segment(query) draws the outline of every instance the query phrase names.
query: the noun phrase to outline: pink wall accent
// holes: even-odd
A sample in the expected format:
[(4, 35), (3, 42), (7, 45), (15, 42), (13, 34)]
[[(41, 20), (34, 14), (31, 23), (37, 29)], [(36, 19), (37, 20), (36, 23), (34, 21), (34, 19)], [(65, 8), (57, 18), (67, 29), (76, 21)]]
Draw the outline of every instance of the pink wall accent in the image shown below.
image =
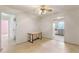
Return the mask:
[(8, 20), (2, 20), (1, 23), (1, 30), (2, 34), (8, 34)]

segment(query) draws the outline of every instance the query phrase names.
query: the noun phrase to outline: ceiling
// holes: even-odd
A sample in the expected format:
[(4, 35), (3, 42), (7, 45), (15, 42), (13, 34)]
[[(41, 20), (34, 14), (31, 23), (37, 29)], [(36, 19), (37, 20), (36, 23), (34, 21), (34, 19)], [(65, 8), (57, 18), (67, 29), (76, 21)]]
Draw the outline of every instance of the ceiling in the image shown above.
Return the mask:
[[(55, 10), (50, 14), (49, 15), (53, 14), (53, 15), (57, 17), (58, 16), (60, 16), (67, 12), (79, 10), (79, 6), (77, 5), (47, 5), (51, 8)], [(22, 11), (26, 13), (34, 14), (35, 15), (40, 15), (38, 13), (38, 9), (40, 5), (5, 5), (5, 6), (15, 9)]]
[[(79, 9), (79, 6), (77, 5), (48, 5), (48, 6), (56, 11), (61, 12), (59, 11), (63, 11), (74, 10)], [(28, 11), (29, 10), (30, 11), (38, 9), (40, 5), (6, 5), (6, 6), (17, 9), (24, 11)]]

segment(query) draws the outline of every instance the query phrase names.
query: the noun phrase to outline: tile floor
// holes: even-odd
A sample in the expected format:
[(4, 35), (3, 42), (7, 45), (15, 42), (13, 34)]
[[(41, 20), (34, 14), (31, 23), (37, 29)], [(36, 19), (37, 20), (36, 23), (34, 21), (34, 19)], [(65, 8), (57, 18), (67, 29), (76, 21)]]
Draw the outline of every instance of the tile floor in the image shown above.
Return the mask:
[(8, 49), (7, 46), (6, 44), (4, 44), (4, 50), (2, 50), (2, 54), (3, 52), (7, 52), (12, 53), (10, 52), (15, 53), (79, 53), (79, 46), (78, 45), (74, 45), (62, 42), (62, 41), (55, 40), (53, 39), (54, 40), (43, 38), (42, 40), (38, 40), (34, 41), (34, 43), (33, 44), (28, 42), (23, 43), (19, 44), (14, 45), (16, 44), (12, 45), (10, 44), (12, 43), (9, 43), (7, 44), (11, 46), (8, 46)]
[(33, 43), (34, 44), (27, 42), (23, 43), (18, 45), (16, 45), (16, 52), (21, 53), (78, 53), (79, 51), (79, 46), (78, 45), (74, 45), (62, 42), (63, 41), (59, 41), (47, 39), (42, 39), (44, 40), (38, 40)]

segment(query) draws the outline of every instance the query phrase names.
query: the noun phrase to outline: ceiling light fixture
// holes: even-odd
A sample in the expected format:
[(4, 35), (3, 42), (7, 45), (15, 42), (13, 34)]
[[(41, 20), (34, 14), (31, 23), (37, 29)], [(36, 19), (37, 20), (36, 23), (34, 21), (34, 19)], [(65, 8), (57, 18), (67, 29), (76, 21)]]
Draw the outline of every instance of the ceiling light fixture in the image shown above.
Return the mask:
[(42, 15), (42, 14), (46, 14), (48, 12), (52, 12), (52, 9), (50, 8), (46, 5), (42, 5), (41, 4), (39, 13)]

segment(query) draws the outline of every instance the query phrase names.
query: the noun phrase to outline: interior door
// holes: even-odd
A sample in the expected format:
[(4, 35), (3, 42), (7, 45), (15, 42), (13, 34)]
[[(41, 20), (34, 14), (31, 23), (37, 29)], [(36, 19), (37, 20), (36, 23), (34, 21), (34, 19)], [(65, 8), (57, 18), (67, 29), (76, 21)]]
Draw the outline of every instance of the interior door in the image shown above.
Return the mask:
[(16, 38), (16, 19), (15, 15), (11, 15), (11, 17), (9, 21), (9, 47), (13, 49), (8, 49), (12, 52), (15, 51)]

